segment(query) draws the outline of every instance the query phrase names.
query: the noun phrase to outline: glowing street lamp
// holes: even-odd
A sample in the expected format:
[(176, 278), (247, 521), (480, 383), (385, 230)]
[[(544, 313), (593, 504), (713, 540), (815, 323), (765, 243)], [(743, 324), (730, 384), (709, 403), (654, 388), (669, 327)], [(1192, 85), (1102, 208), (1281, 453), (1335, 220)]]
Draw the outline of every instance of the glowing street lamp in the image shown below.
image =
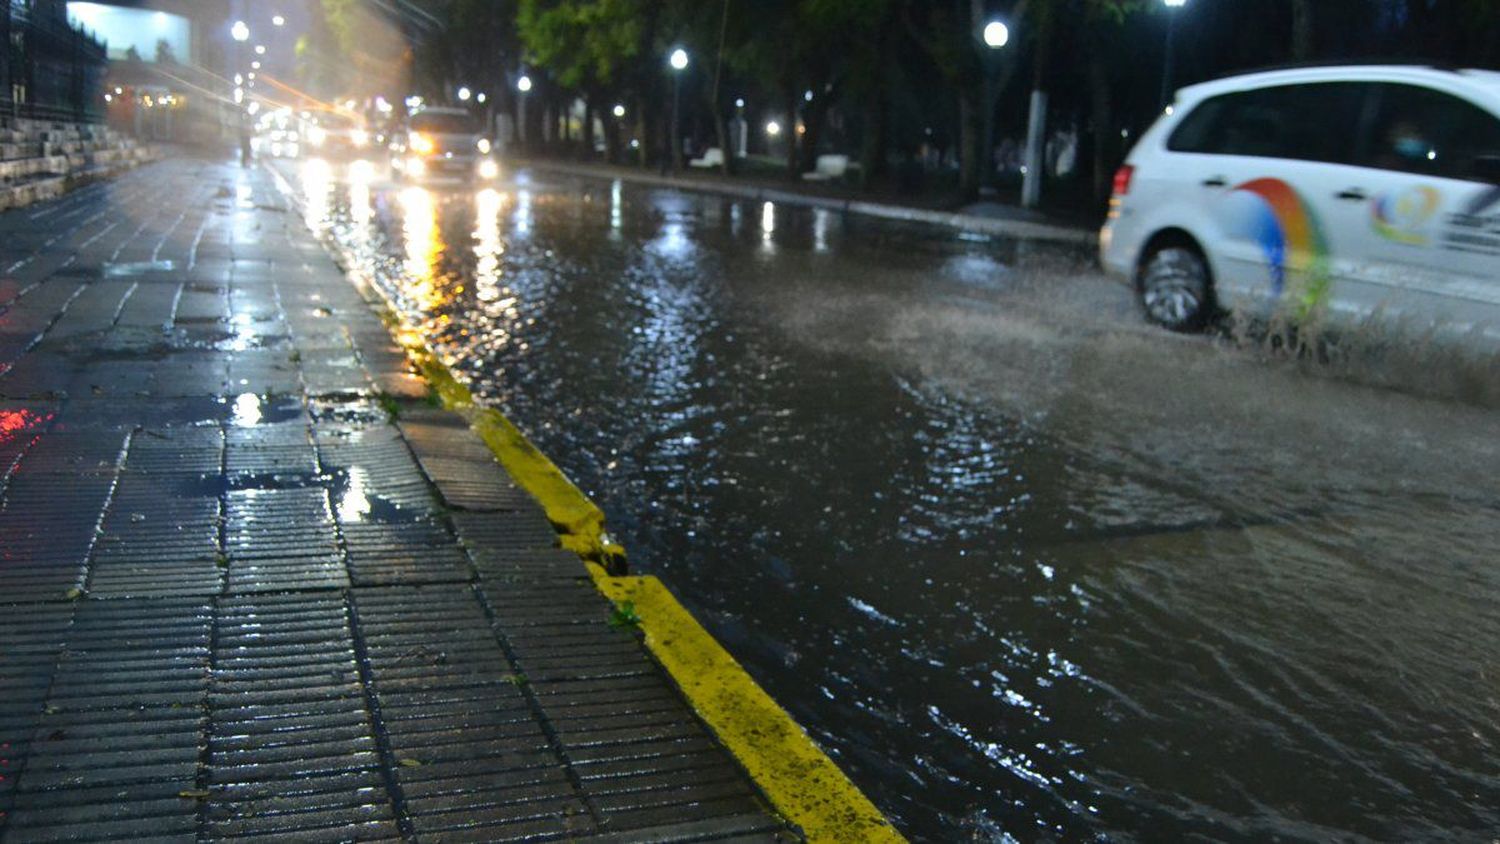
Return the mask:
[(231, 28), (231, 34), (234, 40), (238, 42), (243, 42), (247, 41), (250, 35), (248, 26), (244, 21), (240, 20), (235, 22)]
[(279, 14), (277, 14), (272, 17), (272, 22), (274, 26), (280, 27), (285, 25), (285, 17)]
[(682, 72), (688, 67), (689, 57), (686, 51), (679, 47), (672, 51), (669, 58), (669, 64), (673, 71), (673, 100), (671, 122), (670, 151), (668, 159), (674, 172), (681, 167), (681, 155), (682, 145), (680, 137), (680, 88)]
[(459, 100), (466, 102), (470, 100), (472, 96), (471, 90), (467, 87), (460, 87), (457, 92)]
[(255, 46), (254, 51), (257, 55), (265, 55), (267, 51), (266, 45), (261, 44)]
[(626, 110), (623, 104), (618, 104), (613, 107), (613, 115), (617, 118), (623, 118), (626, 114)]
[(982, 35), (985, 45), (991, 49), (998, 49), (1006, 45), (1009, 39), (1009, 31), (1006, 24), (997, 20), (992, 20), (984, 27)]
[(526, 94), (532, 90), (533, 84), (529, 75), (521, 74), (516, 83), (516, 87), (520, 95), (517, 98), (517, 138), (520, 144), (524, 145), (526, 141)]

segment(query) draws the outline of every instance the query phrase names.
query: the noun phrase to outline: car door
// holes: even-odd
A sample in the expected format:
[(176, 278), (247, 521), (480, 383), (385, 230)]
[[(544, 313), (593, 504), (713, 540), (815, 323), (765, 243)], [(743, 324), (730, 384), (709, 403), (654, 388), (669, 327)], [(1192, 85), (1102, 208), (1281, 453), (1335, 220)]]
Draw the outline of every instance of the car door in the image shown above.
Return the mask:
[(1361, 258), (1354, 265), (1356, 280), (1345, 293), (1363, 311), (1425, 325), (1469, 326), (1500, 318), (1500, 191), (1493, 173), (1484, 173), (1484, 160), (1500, 156), (1500, 118), (1474, 103), (1435, 88), (1391, 82), (1370, 85), (1370, 115), (1357, 152), (1358, 168), (1336, 194), (1356, 224), (1350, 227), (1351, 242)]
[(1354, 82), (1318, 82), (1270, 86), (1227, 94), (1207, 100), (1188, 116), (1168, 140), (1168, 151), (1197, 153), (1179, 158), (1194, 169), (1183, 177), (1195, 179), (1199, 207), (1211, 233), (1205, 246), (1212, 254), (1221, 304), (1262, 309), (1291, 299), (1300, 305), (1326, 296), (1347, 268), (1342, 262), (1341, 227), (1329, 225), (1330, 210), (1320, 198), (1332, 194), (1351, 167), (1362, 93)]

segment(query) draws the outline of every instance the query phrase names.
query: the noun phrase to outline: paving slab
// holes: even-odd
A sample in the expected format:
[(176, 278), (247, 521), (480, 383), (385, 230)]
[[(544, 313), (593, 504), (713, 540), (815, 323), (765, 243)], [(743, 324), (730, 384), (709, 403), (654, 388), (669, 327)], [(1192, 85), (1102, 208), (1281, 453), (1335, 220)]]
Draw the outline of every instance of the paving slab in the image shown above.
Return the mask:
[(425, 405), (426, 388), (362, 294), (344, 278), (261, 171), (189, 159), (161, 162), (0, 219), (0, 732), (0, 841), (81, 840), (505, 841), (597, 838), (622, 842), (795, 839), (629, 630), (610, 627), (610, 608), (545, 517), (459, 416)]

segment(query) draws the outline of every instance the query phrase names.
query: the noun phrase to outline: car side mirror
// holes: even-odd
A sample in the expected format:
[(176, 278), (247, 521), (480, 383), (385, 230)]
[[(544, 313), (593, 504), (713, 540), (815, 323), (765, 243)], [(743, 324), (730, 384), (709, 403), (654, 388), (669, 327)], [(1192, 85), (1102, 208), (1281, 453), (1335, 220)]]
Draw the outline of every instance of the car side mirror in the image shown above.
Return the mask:
[(1479, 181), (1495, 185), (1500, 185), (1500, 152), (1478, 155), (1474, 162), (1474, 172)]

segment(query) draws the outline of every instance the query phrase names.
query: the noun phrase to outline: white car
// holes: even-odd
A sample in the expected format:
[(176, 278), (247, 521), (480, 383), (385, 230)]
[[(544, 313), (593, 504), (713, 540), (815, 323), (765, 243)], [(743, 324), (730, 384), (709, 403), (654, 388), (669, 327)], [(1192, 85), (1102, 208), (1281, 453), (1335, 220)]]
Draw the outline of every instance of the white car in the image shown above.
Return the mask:
[(1175, 330), (1199, 329), (1220, 310), (1246, 309), (1266, 316), (1281, 307), (1305, 318), (1312, 312), (1349, 323), (1372, 317), (1397, 320), (1411, 327), (1475, 332), (1500, 341), (1500, 73), (1411, 66), (1343, 66), (1257, 72), (1188, 87), (1140, 140), (1115, 178), (1110, 213), (1101, 233), (1101, 257), (1106, 270), (1136, 286), (1149, 319)]
[(411, 114), (406, 131), (392, 140), (391, 147), (393, 170), (403, 178), (412, 181), (447, 177), (467, 181), (475, 178), (487, 181), (497, 179), (500, 167), (492, 154), (491, 141), (484, 136), (480, 122), (466, 110), (454, 108), (426, 108)]

